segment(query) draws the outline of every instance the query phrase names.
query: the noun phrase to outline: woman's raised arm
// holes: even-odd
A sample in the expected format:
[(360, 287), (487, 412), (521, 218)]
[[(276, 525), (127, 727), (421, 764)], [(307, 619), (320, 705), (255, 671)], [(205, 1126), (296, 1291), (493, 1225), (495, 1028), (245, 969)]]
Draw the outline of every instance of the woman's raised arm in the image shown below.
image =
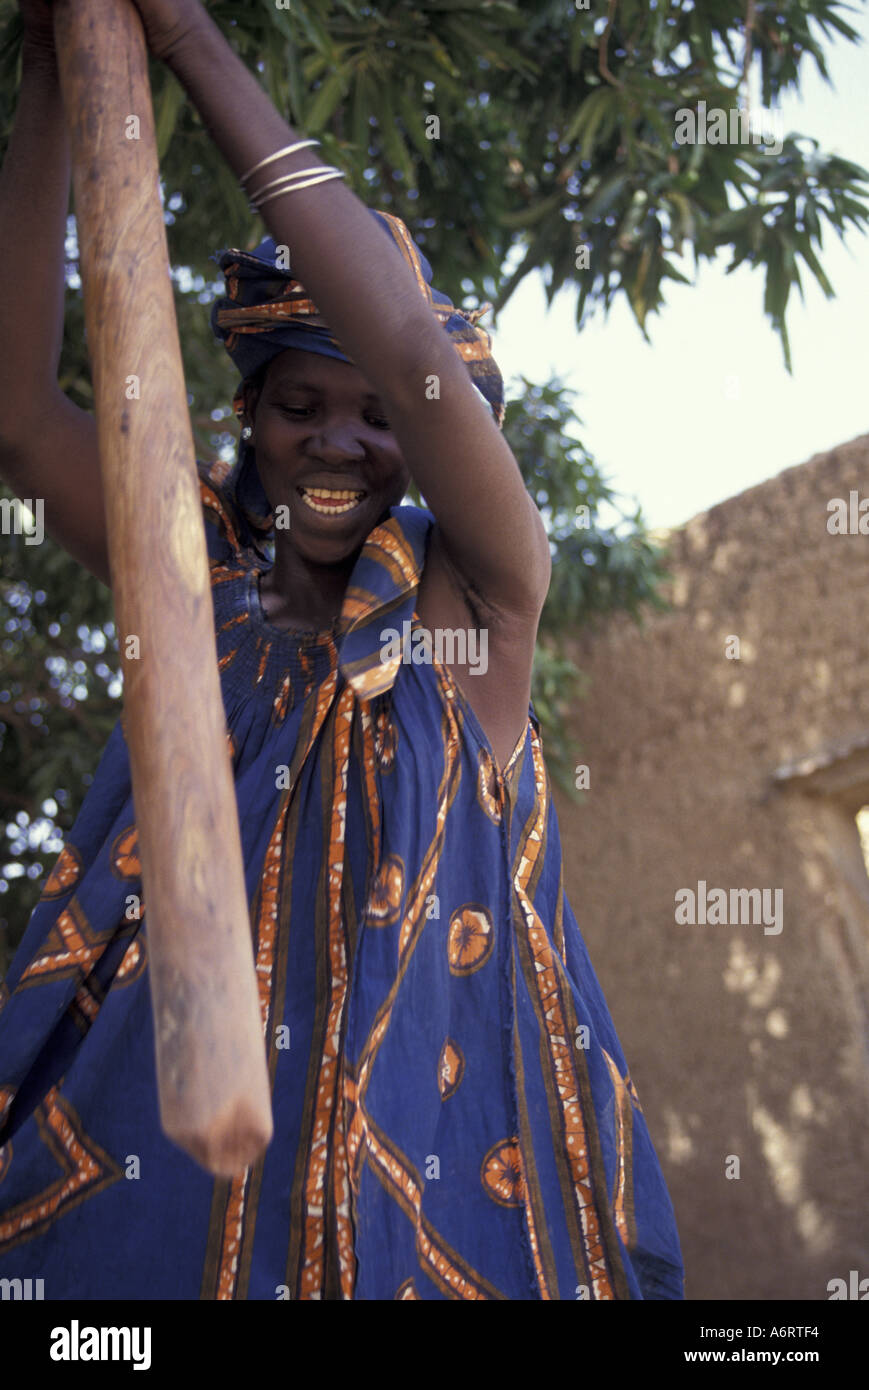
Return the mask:
[[(341, 181), (332, 180), (268, 200), (262, 214), (277, 243), (289, 247), (290, 264), (346, 351), (380, 395), (410, 471), (435, 516), (448, 559), (485, 605), (499, 615), (538, 614), (549, 583), (550, 553), (543, 522), (527, 492), (514, 456), (477, 394), (450, 341), (419, 293), (412, 272), (363, 204)], [(152, 51), (166, 61), (193, 101), (214, 141), (238, 178), (278, 151), (300, 140), (301, 133), (288, 126), (197, 0), (136, 0)], [(310, 147), (278, 159), (246, 182), (248, 194), (288, 172), (325, 167)], [(435, 400), (430, 378), (439, 379)]]
[(54, 51), (50, 6), (43, 0), (24, 0), (22, 11), (25, 28), (22, 80), (14, 129), (0, 175), (0, 245), (3, 249), (5, 271), (0, 317), (0, 473), (22, 500), (43, 499), (45, 527), (64, 547), (102, 581), (109, 582), (105, 524), (95, 426), (92, 417), (69, 401), (58, 386), (57, 375), (63, 332), (64, 294), (64, 245), (70, 176), (68, 144)]

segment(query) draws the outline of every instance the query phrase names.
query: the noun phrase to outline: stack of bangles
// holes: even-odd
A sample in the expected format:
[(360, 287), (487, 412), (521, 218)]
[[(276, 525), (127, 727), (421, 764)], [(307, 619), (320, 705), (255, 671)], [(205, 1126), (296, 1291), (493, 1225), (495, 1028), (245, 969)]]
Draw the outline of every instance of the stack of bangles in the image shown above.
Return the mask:
[(263, 159), (250, 169), (240, 180), (243, 190), (248, 194), (251, 211), (258, 212), (263, 205), (272, 199), (308, 186), (312, 186), (332, 179), (345, 177), (344, 173), (333, 166), (314, 166), (285, 175), (266, 183), (252, 194), (244, 187), (251, 177), (277, 160), (304, 148), (321, 144), (317, 139), (306, 139), (286, 147)]

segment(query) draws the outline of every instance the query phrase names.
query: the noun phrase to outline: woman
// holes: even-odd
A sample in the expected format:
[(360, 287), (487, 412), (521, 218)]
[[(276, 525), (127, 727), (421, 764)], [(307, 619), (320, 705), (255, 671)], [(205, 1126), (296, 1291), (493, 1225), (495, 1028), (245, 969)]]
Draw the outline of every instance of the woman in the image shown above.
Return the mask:
[[(216, 1181), (164, 1138), (158, 1124), (147, 970), (147, 905), (142, 899), (126, 745), (119, 722), (8, 976), (0, 1030), (0, 1274), (44, 1278), (46, 1298), (681, 1298), (683, 1277), (673, 1213), (633, 1084), (562, 885), (560, 840), (530, 695), (531, 656), (551, 568), (546, 533), (499, 427), (504, 402), (487, 335), (430, 288), (431, 271), (399, 219), (368, 211), (277, 114), (196, 0), (139, 0), (151, 52), (168, 62), (272, 232), (254, 254), (223, 253), (227, 290), (212, 319), (243, 378), (236, 403), (245, 428), (235, 468), (200, 468), (220, 668), (235, 777), (276, 1130), (264, 1160), (234, 1181)], [(68, 174), (47, 11), (26, 0), (27, 49), (19, 115), (0, 185), (0, 237), (23, 271), (3, 309), (20, 379), (34, 384), (0, 450), (8, 480), (44, 497), (47, 527), (93, 572), (109, 583), (93, 423), (50, 386), (45, 362), (56, 368), (62, 308), (61, 250)], [(429, 508), (401, 506), (411, 476)]]

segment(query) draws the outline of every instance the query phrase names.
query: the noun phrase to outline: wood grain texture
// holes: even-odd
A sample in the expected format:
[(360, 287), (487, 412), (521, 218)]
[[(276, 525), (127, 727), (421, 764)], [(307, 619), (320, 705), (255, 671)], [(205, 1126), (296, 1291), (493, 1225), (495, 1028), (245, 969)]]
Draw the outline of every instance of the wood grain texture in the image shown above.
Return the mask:
[(262, 1021), (256, 983), (236, 805), (218, 674), (206, 546), (162, 214), (145, 42), (138, 14), (126, 0), (57, 0), (54, 9), (62, 91), (72, 147), (74, 193), (108, 532), (109, 557), (125, 683), (125, 716), (141, 862), (161, 1119), (166, 1134), (215, 1175), (231, 1176), (256, 1161), (272, 1136), (272, 1122)]

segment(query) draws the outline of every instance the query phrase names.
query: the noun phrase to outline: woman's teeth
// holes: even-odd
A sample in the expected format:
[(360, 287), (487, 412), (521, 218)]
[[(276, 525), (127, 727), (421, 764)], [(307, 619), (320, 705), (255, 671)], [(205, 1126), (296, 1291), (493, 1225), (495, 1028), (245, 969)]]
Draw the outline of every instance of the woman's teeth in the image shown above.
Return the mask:
[(336, 515), (354, 509), (366, 495), (364, 491), (341, 489), (331, 489), (319, 488), (315, 491), (300, 487), (299, 492), (304, 502), (313, 510), (322, 514)]

